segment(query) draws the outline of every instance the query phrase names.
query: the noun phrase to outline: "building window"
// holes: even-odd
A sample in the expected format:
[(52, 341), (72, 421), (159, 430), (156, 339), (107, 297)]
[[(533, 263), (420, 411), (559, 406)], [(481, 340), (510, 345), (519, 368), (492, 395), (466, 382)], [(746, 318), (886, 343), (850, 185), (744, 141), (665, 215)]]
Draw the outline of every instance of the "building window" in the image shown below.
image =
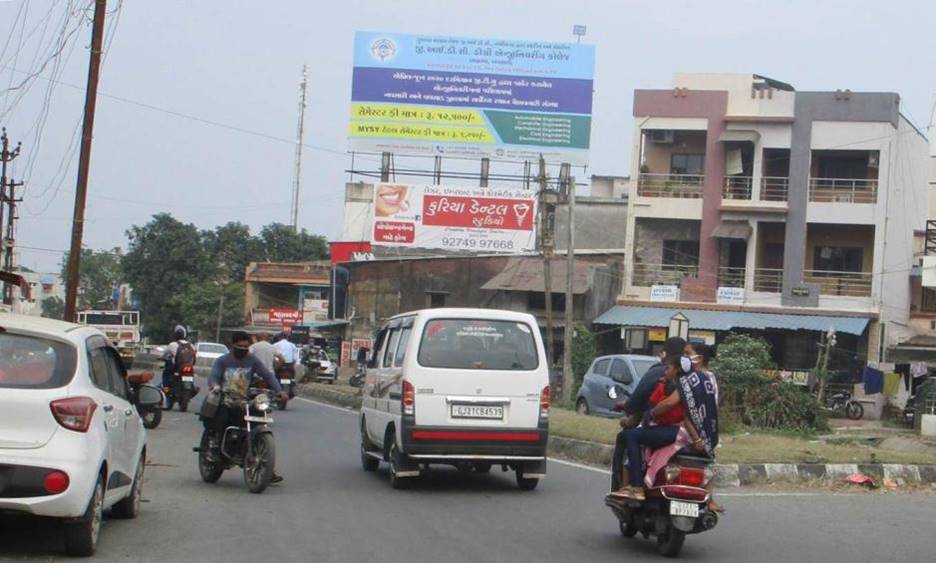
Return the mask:
[(699, 260), (699, 241), (685, 240), (664, 240), (663, 244), (662, 263), (665, 269), (673, 269), (694, 268), (698, 266)]
[(671, 154), (670, 174), (695, 175), (702, 175), (704, 172), (704, 154)]
[[(546, 308), (545, 293), (541, 292), (528, 292), (528, 309), (534, 311), (544, 311)], [(552, 306), (553, 310), (565, 310), (565, 295), (562, 293), (552, 293)]]
[(816, 246), (814, 250), (813, 269), (821, 271), (846, 272), (863, 272), (863, 249), (859, 247), (846, 247)]
[(440, 308), (445, 307), (447, 294), (442, 292), (427, 292), (427, 300), (429, 308)]

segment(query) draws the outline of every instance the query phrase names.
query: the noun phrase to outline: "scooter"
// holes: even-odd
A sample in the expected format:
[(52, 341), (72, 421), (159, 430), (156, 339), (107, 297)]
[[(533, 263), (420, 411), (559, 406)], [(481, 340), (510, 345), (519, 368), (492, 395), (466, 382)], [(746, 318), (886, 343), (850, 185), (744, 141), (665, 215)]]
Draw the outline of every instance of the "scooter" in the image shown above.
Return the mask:
[(200, 390), (195, 384), (195, 375), (194, 366), (188, 365), (182, 367), (180, 372), (173, 379), (173, 383), (164, 388), (166, 399), (166, 409), (171, 410), (177, 402), (182, 413), (187, 411), (190, 400), (196, 396)]
[[(145, 428), (149, 429), (153, 429), (159, 426), (162, 418), (162, 400), (159, 404), (149, 405), (142, 405), (138, 403), (136, 408)], [(147, 384), (154, 378), (153, 372), (135, 372), (127, 375), (127, 380), (131, 395), (138, 398), (140, 392), (140, 388), (145, 386), (154, 388), (162, 394), (162, 390), (155, 386)], [(165, 400), (164, 394), (162, 399)]]
[[(265, 390), (250, 388), (248, 400), (242, 403), (245, 413), (239, 425), (228, 426), (220, 437), (206, 428), (203, 432), (199, 446), (192, 449), (198, 454), (199, 473), (205, 483), (214, 483), (218, 481), (225, 470), (238, 466), (243, 468), (244, 481), (251, 493), (261, 494), (268, 486), (272, 478), (275, 465), (275, 444), (271, 427), (273, 420), (268, 414), (271, 408), (271, 402)], [(220, 392), (214, 392), (205, 400), (219, 403), (225, 399)], [(220, 454), (220, 459), (213, 458), (212, 449)]]

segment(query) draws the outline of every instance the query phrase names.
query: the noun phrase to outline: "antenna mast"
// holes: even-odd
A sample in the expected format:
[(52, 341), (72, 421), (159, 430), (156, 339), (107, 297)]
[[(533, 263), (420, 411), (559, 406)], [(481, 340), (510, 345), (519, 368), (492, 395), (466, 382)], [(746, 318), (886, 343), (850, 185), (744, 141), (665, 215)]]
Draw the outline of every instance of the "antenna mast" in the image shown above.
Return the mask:
[(306, 105), (307, 73), (307, 67), (303, 64), (302, 77), (299, 87), (299, 109), (294, 170), (291, 213), (291, 224), (294, 231), (298, 232), (298, 216), (300, 185), (300, 178), (302, 151), (304, 128), (304, 113)]

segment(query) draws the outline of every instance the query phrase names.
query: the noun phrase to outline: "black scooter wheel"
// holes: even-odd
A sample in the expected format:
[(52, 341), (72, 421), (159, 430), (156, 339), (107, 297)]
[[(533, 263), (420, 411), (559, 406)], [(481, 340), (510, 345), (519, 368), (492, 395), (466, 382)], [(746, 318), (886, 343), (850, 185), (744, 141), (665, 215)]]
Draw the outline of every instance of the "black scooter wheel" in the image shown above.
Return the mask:
[(153, 429), (159, 426), (162, 418), (162, 409), (157, 407), (149, 410), (142, 415), (142, 421), (145, 428), (149, 429)]

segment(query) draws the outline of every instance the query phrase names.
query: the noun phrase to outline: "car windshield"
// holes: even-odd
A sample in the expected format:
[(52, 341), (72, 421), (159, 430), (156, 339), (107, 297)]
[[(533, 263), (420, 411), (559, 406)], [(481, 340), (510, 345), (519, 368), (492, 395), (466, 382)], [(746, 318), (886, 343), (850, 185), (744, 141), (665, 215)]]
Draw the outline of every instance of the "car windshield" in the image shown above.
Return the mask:
[(638, 379), (643, 377), (651, 367), (657, 363), (657, 361), (652, 359), (632, 359), (632, 363), (633, 365)]
[(65, 343), (27, 335), (23, 335), (0, 331), (0, 388), (50, 389), (65, 386), (70, 382), (75, 371), (77, 354), (73, 346)]
[(440, 319), (429, 321), (425, 326), (420, 345), (418, 359), (420, 366), (435, 368), (489, 370), (524, 371), (536, 369), (539, 363), (536, 345), (531, 327), (524, 322), (471, 319)]
[(221, 344), (207, 343), (202, 343), (198, 345), (198, 352), (207, 353), (225, 354), (229, 351), (225, 346)]

